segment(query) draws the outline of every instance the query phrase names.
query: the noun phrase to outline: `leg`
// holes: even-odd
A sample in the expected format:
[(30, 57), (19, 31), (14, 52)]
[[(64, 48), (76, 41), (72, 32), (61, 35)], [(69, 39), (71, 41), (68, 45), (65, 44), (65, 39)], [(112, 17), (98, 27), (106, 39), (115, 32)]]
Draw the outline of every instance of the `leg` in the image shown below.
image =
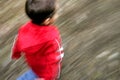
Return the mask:
[(18, 76), (17, 80), (34, 80), (39, 77), (31, 70), (28, 70), (28, 71), (24, 73), (19, 77)]

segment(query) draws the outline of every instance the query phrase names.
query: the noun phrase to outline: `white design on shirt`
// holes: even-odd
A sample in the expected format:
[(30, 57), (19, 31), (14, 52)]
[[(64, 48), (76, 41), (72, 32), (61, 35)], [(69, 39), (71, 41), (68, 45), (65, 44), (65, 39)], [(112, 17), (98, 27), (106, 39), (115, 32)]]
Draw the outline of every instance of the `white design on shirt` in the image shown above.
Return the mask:
[(60, 53), (63, 51), (63, 47), (60, 46), (60, 44), (56, 38), (55, 41), (57, 42), (59, 50), (58, 48), (59, 57), (58, 55), (57, 59), (60, 59), (59, 64), (59, 68), (58, 68), (59, 70), (58, 75), (58, 79), (60, 76), (60, 69), (61, 71), (60, 67), (60, 63), (61, 63), (63, 56), (64, 58), (64, 53)]

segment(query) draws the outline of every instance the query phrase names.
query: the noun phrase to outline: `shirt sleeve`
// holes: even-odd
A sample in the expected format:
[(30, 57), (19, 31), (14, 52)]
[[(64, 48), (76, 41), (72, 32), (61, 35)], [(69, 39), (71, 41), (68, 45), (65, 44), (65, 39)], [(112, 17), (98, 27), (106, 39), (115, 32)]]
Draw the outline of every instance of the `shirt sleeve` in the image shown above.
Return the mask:
[(50, 70), (49, 74), (50, 72), (49, 76), (42, 77), (46, 79), (44, 80), (49, 80), (53, 78), (54, 79), (60, 76), (61, 68), (61, 63), (64, 53), (63, 54), (63, 49), (59, 40), (56, 39), (54, 40), (49, 41), (46, 45), (47, 45), (45, 53), (47, 56), (47, 60), (48, 62), (46, 63), (51, 64), (48, 66), (52, 66), (47, 70), (48, 72)]
[(12, 46), (12, 51), (11, 55), (12, 53), (11, 58), (13, 59), (17, 59), (21, 57), (21, 53), (19, 43), (18, 36), (16, 36), (14, 40), (13, 47)]
[(61, 61), (63, 57), (64, 53), (63, 51), (63, 47), (61, 45), (60, 41), (59, 41), (57, 39), (49, 41), (46, 45), (47, 45), (46, 52), (45, 50), (46, 55), (48, 55), (50, 59), (49, 61), (51, 62), (56, 61)]

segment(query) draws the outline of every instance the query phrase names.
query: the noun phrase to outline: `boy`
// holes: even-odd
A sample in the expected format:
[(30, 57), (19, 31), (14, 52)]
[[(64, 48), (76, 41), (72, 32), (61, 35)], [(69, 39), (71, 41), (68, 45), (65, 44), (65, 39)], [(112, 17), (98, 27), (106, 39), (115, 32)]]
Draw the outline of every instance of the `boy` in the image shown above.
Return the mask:
[[(59, 32), (56, 27), (52, 25), (56, 17), (56, 13), (55, 15), (56, 9), (56, 0), (27, 0), (26, 2), (25, 9), (26, 13), (31, 20), (20, 28), (14, 45), (12, 51), (12, 59), (17, 59), (23, 54), (25, 57), (26, 61), (32, 70), (35, 74), (38, 75), (35, 77), (40, 77), (36, 80), (56, 80), (59, 78), (60, 72), (60, 68), (62, 59), (64, 52), (63, 54), (63, 49), (61, 46), (61, 41)], [(29, 72), (29, 71), (27, 72), (28, 74)]]

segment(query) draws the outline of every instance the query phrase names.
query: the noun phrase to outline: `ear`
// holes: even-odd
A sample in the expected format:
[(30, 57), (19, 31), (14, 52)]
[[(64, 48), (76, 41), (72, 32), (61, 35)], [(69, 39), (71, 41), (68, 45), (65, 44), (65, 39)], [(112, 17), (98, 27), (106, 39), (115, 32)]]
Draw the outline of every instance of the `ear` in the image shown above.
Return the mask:
[(43, 23), (44, 25), (48, 25), (52, 22), (50, 22), (50, 18), (47, 18)]

